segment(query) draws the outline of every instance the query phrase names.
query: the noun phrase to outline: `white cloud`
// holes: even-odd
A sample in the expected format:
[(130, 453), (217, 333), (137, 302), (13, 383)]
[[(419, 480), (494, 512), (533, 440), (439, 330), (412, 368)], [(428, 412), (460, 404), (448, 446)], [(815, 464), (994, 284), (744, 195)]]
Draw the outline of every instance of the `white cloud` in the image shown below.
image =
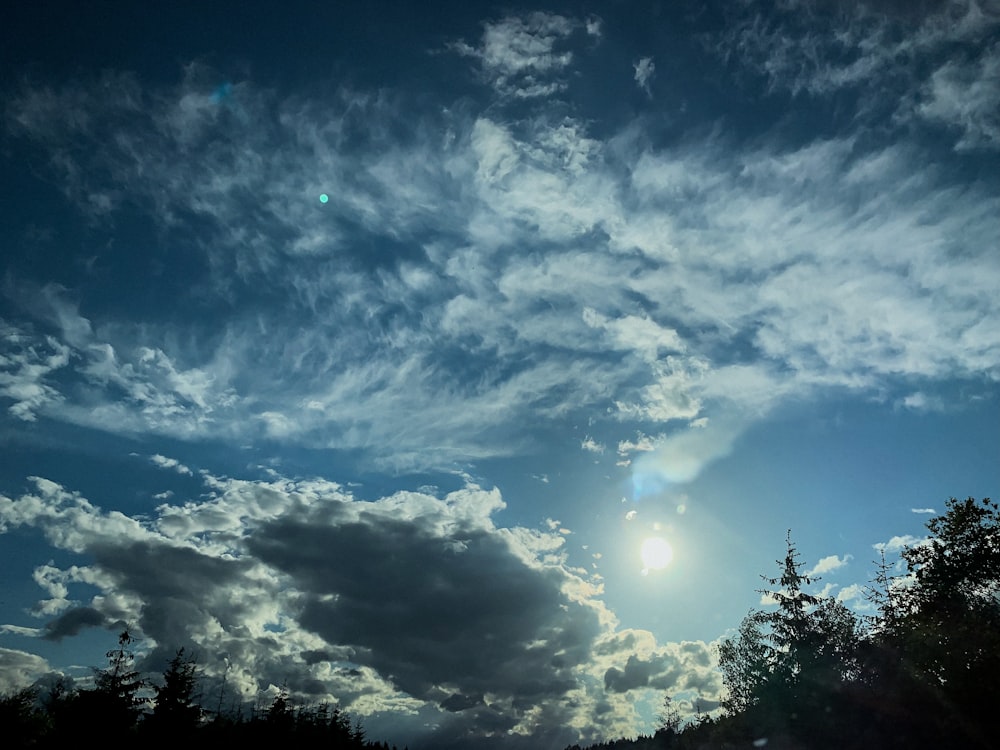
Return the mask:
[(906, 548), (915, 546), (926, 543), (926, 539), (910, 535), (897, 535), (892, 537), (886, 542), (880, 542), (872, 545), (875, 550), (891, 553), (897, 553)]
[(804, 574), (809, 577), (818, 576), (837, 570), (847, 565), (852, 558), (851, 554), (840, 557), (836, 555), (832, 555), (820, 559), (815, 566)]
[(587, 435), (581, 443), (581, 448), (585, 451), (598, 454), (602, 454), (605, 450), (605, 446), (603, 444), (596, 441), (591, 437)]
[[(746, 424), (786, 402), (838, 388), (873, 394), (905, 383), (907, 409), (929, 405), (936, 380), (1000, 376), (1000, 267), (988, 252), (1000, 228), (989, 189), (974, 184), (961, 189), (914, 145), (876, 146), (854, 135), (831, 136), (790, 148), (765, 137), (738, 152), (719, 134), (653, 148), (634, 125), (601, 135), (568, 113), (505, 118), (494, 110), (408, 110), (392, 95), (344, 90), (323, 100), (260, 90), (249, 82), (234, 82), (231, 99), (241, 118), (212, 104), (201, 84), (212, 72), (192, 65), (177, 88), (147, 90), (142, 108), (135, 105), (136, 79), (110, 73), (94, 88), (23, 90), (10, 109), (18, 131), (53, 157), (58, 184), (87, 212), (85, 197), (114, 183), (170, 238), (192, 234), (192, 215), (206, 227), (190, 241), (207, 263), (198, 301), (214, 324), (173, 316), (138, 324), (107, 312), (82, 315), (66, 291), (51, 286), (43, 296), (14, 279), (21, 307), (47, 328), (12, 327), (0, 353), (0, 394), (22, 420), (40, 415), (117, 432), (247, 441), (270, 437), (314, 447), (362, 450), (382, 466), (427, 467), (530, 449), (517, 425), (587, 411), (630, 435), (680, 420), (728, 435), (711, 454), (721, 456)], [(584, 23), (542, 14), (491, 23), (477, 47), (460, 48), (494, 74), (521, 83), (557, 80), (569, 66), (565, 45)], [(336, 145), (363, 122), (364, 137), (348, 151)], [(356, 249), (382, 243), (396, 247), (390, 259)], [(322, 208), (313, 198), (321, 189), (332, 197)], [(413, 414), (404, 427), (393, 416)], [(260, 301), (280, 297), (280, 309)]]
[(3, 349), (0, 353), (0, 397), (14, 401), (7, 409), (11, 415), (22, 421), (35, 421), (37, 412), (60, 402), (63, 398), (57, 389), (44, 381), (53, 373), (68, 366), (70, 358), (70, 349), (50, 336), (40, 337), (0, 320), (0, 333)]
[(5, 648), (0, 648), (0, 694), (8, 695), (18, 690), (29, 686), (37, 679), (52, 671), (45, 659), (39, 656), (17, 650)]
[(713, 422), (705, 427), (682, 430), (657, 441), (654, 450), (640, 454), (633, 460), (633, 477), (646, 475), (658, 477), (669, 483), (686, 483), (696, 478), (709, 463), (728, 454), (733, 444), (745, 427), (737, 422), (727, 423)]
[(180, 474), (190, 476), (194, 473), (189, 468), (175, 459), (158, 454), (155, 454), (149, 457), (152, 463), (162, 468), (173, 470)]
[(617, 451), (620, 456), (626, 456), (631, 453), (636, 452), (647, 452), (655, 449), (658, 441), (664, 440), (666, 436), (662, 435), (655, 437), (638, 432), (635, 440), (625, 440), (619, 441)]
[(651, 96), (651, 91), (650, 84), (655, 72), (655, 67), (652, 57), (643, 57), (633, 64), (634, 72), (634, 78), (638, 86), (649, 95)]
[[(744, 19), (732, 29), (722, 54), (736, 56), (768, 77), (770, 90), (790, 90), (793, 94), (808, 93), (818, 98), (846, 89), (857, 89), (862, 97), (859, 116), (884, 117), (887, 107), (901, 125), (921, 119), (950, 127), (959, 134), (955, 150), (996, 149), (1000, 141), (1000, 121), (994, 104), (1000, 91), (996, 82), (1000, 76), (1000, 47), (983, 45), (1000, 27), (1000, 14), (982, 0), (956, 0), (909, 9), (904, 12), (886, 12), (885, 4), (859, 3), (846, 10), (838, 5), (804, 11), (796, 2), (777, 8), (762, 9), (759, 3), (747, 3)], [(950, 55), (957, 44), (982, 53), (977, 57)], [(927, 65), (916, 67), (912, 60), (926, 61)], [(947, 54), (950, 58), (941, 65), (940, 59)]]
[(875, 605), (867, 599), (866, 587), (861, 584), (852, 584), (842, 588), (836, 595), (836, 600), (844, 604), (857, 613), (869, 613), (875, 611)]
[[(572, 61), (573, 53), (564, 48), (564, 42), (582, 25), (575, 20), (551, 13), (537, 12), (521, 17), (508, 17), (496, 22), (486, 23), (479, 45), (474, 47), (464, 42), (453, 45), (453, 49), (462, 54), (479, 60), (484, 78), (503, 96), (526, 99), (552, 95), (566, 87), (565, 81), (558, 76)], [(584, 27), (589, 35), (599, 35), (599, 21), (588, 21)]]
[(935, 514), (938, 512), (932, 508), (911, 508), (911, 512), (917, 514)]
[(1000, 97), (1000, 44), (996, 44), (983, 53), (982, 57), (974, 61), (950, 60), (936, 70), (925, 85), (915, 110), (918, 115), (927, 119), (956, 129), (961, 135), (955, 145), (956, 150), (963, 151), (1000, 148), (1000, 115), (995, 104)]
[(945, 407), (943, 401), (939, 398), (927, 394), (923, 392), (917, 391), (906, 396), (901, 400), (900, 405), (908, 409), (915, 411), (943, 411)]

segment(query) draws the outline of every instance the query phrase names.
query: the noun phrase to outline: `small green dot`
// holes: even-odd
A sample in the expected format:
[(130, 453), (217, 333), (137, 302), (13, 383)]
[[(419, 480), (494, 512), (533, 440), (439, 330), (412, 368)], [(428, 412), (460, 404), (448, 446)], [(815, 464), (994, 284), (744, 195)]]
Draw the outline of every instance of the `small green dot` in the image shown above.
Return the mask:
[(325, 204), (329, 201), (329, 197), (326, 193), (322, 193), (319, 197), (320, 202), (324, 204)]

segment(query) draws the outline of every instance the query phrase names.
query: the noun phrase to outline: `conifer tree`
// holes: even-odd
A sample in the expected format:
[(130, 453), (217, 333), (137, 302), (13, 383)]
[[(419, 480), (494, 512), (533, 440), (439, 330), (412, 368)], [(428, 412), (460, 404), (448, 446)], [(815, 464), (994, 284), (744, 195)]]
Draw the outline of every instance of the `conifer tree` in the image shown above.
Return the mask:
[(149, 720), (152, 728), (172, 734), (181, 734), (188, 733), (197, 727), (200, 722), (202, 714), (201, 708), (196, 704), (194, 695), (197, 682), (197, 668), (193, 659), (185, 656), (185, 650), (182, 646), (176, 652), (163, 675), (163, 685), (154, 687), (156, 697), (155, 706)]

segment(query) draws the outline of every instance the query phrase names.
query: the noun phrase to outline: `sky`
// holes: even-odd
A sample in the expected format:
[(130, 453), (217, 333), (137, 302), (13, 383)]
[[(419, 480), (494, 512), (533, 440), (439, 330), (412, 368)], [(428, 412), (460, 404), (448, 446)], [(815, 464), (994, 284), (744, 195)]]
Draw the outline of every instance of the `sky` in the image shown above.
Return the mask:
[(336, 700), (378, 738), (415, 748), (498, 744), (555, 748), (652, 731), (665, 694), (688, 716), (717, 709), (723, 691), (714, 647), (755, 607), (790, 534), (816, 590), (870, 615), (863, 590), (883, 549), (892, 562), (950, 497), (1000, 497), (1000, 10), (997, 0), (690, 2), (520, 5), (481, 3), (14, 3), (0, 12), (0, 576), (0, 691), (65, 674), (83, 686), (124, 624), (138, 637), (141, 668), (157, 672), (180, 645), (197, 655), (208, 705), (265, 704), (284, 686), (299, 704)]

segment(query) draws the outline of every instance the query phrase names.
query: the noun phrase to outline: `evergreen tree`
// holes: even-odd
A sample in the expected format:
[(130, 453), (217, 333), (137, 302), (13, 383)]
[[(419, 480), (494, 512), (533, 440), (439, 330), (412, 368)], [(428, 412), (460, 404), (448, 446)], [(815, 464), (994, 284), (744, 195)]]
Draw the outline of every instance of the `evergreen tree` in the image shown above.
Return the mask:
[(118, 647), (107, 652), (110, 666), (96, 673), (94, 691), (106, 702), (109, 709), (118, 718), (117, 722), (126, 727), (133, 727), (138, 720), (143, 701), (138, 695), (144, 684), (138, 671), (134, 669), (134, 654), (132, 650), (134, 639), (127, 628), (119, 634)]
[(804, 588), (820, 580), (802, 573), (799, 553), (788, 534), (784, 559), (776, 561), (782, 573), (776, 577), (761, 576), (772, 588), (759, 591), (777, 603), (773, 612), (752, 611), (743, 621), (737, 638), (724, 640), (719, 647), (720, 666), (728, 694), (723, 704), (730, 716), (739, 716), (747, 732), (757, 737), (791, 735), (815, 748), (836, 745), (839, 730), (833, 719), (843, 702), (846, 684), (857, 677), (859, 666), (857, 656), (859, 629), (854, 616), (840, 603), (809, 594)]
[(148, 720), (151, 729), (173, 735), (190, 734), (200, 723), (202, 716), (201, 708), (193, 701), (197, 682), (197, 668), (193, 659), (185, 656), (184, 650), (182, 646), (175, 653), (163, 675), (163, 685), (154, 687), (156, 697), (153, 711)]

